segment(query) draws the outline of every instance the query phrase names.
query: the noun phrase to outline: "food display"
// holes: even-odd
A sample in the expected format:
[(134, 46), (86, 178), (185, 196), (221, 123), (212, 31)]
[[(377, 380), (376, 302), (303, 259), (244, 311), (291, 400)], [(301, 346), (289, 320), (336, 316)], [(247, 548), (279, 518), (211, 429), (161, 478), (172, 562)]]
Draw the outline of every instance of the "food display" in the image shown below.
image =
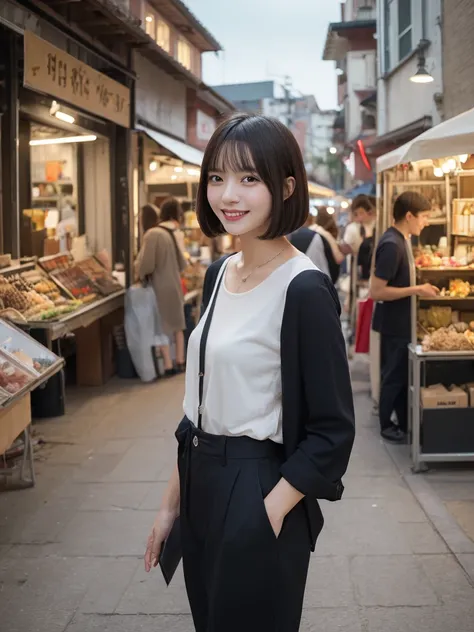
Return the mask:
[(415, 258), (415, 263), (418, 268), (433, 268), (446, 269), (459, 268), (473, 270), (474, 272), (474, 262), (469, 260), (465, 257), (446, 256), (436, 247), (426, 246), (421, 253), (419, 251)]
[(73, 260), (71, 254), (61, 254), (50, 257), (46, 257), (39, 260), (39, 264), (45, 271), (49, 273), (66, 270), (73, 264)]
[(0, 319), (0, 352), (14, 359), (29, 370), (39, 374), (43, 373), (52, 366), (59, 361), (59, 358), (52, 352), (16, 327)]
[(31, 383), (34, 382), (34, 376), (29, 374), (27, 371), (22, 369), (3, 355), (0, 355), (0, 387), (11, 394), (16, 394)]
[(94, 257), (90, 257), (76, 264), (79, 269), (90, 278), (103, 296), (107, 296), (121, 290), (122, 286), (114, 278)]
[(0, 278), (0, 298), (3, 303), (3, 307), (15, 309), (28, 321), (39, 321), (52, 319), (75, 310), (80, 304), (79, 302), (65, 297), (57, 285), (52, 281), (38, 268), (16, 272)]
[(93, 281), (76, 265), (74, 265), (66, 270), (58, 271), (52, 273), (54, 280), (72, 294), (75, 299), (79, 299), (83, 302), (90, 302), (96, 299), (98, 290)]
[(474, 332), (467, 330), (463, 333), (458, 332), (453, 325), (448, 328), (441, 328), (424, 337), (422, 343), (422, 348), (424, 352), (437, 351), (469, 351), (474, 352)]
[(449, 289), (443, 288), (440, 293), (440, 297), (462, 298), (466, 298), (470, 296), (474, 296), (474, 284), (472, 284), (467, 280), (465, 281), (461, 279), (455, 279), (450, 281), (449, 285)]

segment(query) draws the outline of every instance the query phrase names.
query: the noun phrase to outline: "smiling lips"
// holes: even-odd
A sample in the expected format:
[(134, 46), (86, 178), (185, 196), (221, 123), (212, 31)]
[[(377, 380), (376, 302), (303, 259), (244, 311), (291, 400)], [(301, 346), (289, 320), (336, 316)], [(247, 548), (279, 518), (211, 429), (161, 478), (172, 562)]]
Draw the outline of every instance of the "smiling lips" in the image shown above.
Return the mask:
[(248, 214), (250, 212), (248, 211), (238, 211), (222, 210), (222, 212), (227, 221), (234, 222), (238, 221)]

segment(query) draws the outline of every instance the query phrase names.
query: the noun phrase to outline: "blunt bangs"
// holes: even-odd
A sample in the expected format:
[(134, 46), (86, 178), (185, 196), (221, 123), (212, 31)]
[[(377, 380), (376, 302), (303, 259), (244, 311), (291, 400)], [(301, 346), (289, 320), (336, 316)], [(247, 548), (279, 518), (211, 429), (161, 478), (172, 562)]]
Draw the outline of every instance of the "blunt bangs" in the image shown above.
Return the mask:
[[(273, 239), (288, 235), (305, 224), (309, 211), (309, 198), (306, 172), (301, 151), (292, 133), (277, 119), (256, 115), (238, 114), (225, 121), (217, 128), (208, 144), (204, 155), (197, 197), (196, 210), (199, 223), (204, 234), (209, 237), (215, 237), (225, 232), (221, 223), (210, 207), (207, 197), (207, 190), (209, 173), (215, 171), (251, 172), (257, 174), (268, 188), (272, 198), (272, 208), (269, 228), (260, 239)], [(295, 190), (289, 198), (285, 200), (285, 180), (292, 176), (295, 181)]]

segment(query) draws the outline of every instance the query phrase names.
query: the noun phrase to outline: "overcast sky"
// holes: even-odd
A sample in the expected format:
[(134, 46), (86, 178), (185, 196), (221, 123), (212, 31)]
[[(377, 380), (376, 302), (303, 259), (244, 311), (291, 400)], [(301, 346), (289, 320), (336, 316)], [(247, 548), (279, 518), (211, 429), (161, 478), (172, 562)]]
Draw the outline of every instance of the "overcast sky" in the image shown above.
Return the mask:
[(337, 102), (334, 62), (322, 62), (322, 54), (329, 22), (340, 21), (340, 0), (183, 0), (188, 7), (221, 44), (224, 50), (217, 58), (214, 53), (204, 54), (204, 81), (211, 85), (256, 81), (272, 79), (279, 80), (277, 76), (291, 75), (295, 89), (307, 94), (314, 94), (321, 109), (336, 108)]

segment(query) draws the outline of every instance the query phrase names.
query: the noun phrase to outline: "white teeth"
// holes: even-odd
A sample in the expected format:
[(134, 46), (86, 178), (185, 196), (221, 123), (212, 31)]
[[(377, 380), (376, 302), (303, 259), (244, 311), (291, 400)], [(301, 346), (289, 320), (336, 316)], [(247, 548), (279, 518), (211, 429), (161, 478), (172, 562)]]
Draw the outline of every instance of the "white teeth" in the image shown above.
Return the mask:
[(245, 212), (232, 212), (234, 213), (228, 212), (224, 212), (224, 216), (225, 215), (229, 217), (240, 217), (245, 215), (247, 213)]

